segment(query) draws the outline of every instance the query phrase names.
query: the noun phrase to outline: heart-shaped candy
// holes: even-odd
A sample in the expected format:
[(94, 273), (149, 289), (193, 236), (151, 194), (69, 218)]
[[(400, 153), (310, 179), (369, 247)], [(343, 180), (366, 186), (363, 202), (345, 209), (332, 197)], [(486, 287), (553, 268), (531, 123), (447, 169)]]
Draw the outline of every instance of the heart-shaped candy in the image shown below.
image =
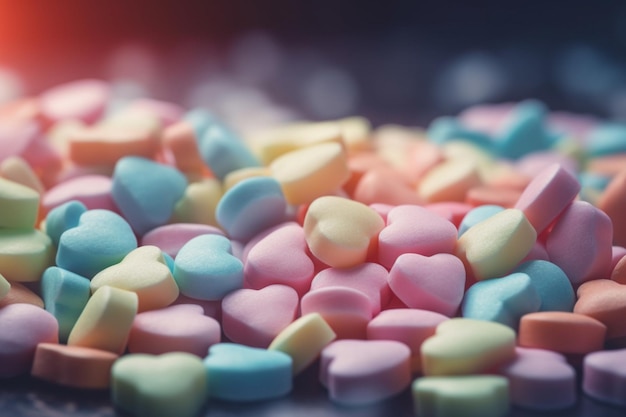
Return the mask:
[(412, 387), (412, 391), (414, 402), (414, 407), (416, 415), (428, 417), (504, 417), (509, 412), (509, 387), (506, 378), (498, 376), (476, 375), (468, 376), (424, 377), (416, 379)]
[(53, 266), (45, 270), (41, 280), (41, 292), (46, 310), (55, 316), (59, 324), (59, 340), (64, 344), (67, 340), (68, 336), (83, 310), (89, 299), (90, 295), (90, 283), (88, 279), (69, 271)]
[(372, 304), (372, 315), (375, 316), (380, 312), (382, 306), (387, 305), (391, 297), (391, 292), (387, 280), (389, 274), (385, 268), (378, 264), (369, 262), (350, 268), (327, 268), (319, 272), (312, 281), (310, 287), (312, 291), (320, 288), (333, 287), (337, 286), (355, 289), (362, 292), (369, 297)]
[(202, 307), (197, 305), (181, 304), (137, 314), (133, 322), (128, 343), (128, 350), (132, 353), (160, 354), (177, 351), (190, 353), (203, 358), (206, 354), (210, 346), (220, 342), (221, 336), (221, 329), (219, 323), (214, 318), (205, 316)]
[(348, 179), (350, 175), (347, 163), (347, 155), (345, 147), (341, 144), (336, 142), (326, 142), (285, 153), (273, 161), (270, 165), (273, 177), (279, 182), (287, 200), (291, 205), (307, 204), (322, 196), (332, 194), (342, 186)]
[(134, 230), (141, 235), (158, 226), (165, 224), (170, 218), (174, 210), (175, 205), (184, 194), (187, 183), (185, 176), (174, 168), (169, 166), (163, 165), (145, 158), (131, 156), (122, 158), (117, 162), (113, 175), (112, 196), (115, 203)]
[[(521, 210), (513, 209), (507, 209), (489, 217), (471, 227), (459, 237), (456, 247), (456, 254), (467, 266), (477, 280), (482, 280), (501, 276), (508, 273), (529, 253), (536, 241), (536, 232)], [(484, 238), (489, 235), (489, 239)]]
[(243, 286), (243, 265), (239, 259), (232, 255), (232, 247), (229, 239), (220, 235), (201, 235), (190, 240), (181, 248), (176, 257), (173, 274), (181, 293), (192, 298), (207, 300), (219, 300), (232, 291)]
[(69, 270), (87, 278), (91, 278), (102, 270), (121, 261), (127, 254), (137, 247), (137, 240), (128, 223), (120, 216), (113, 212), (105, 210), (90, 210), (81, 214), (77, 225), (63, 232), (60, 236), (56, 258), (57, 266)]
[(550, 261), (559, 266), (566, 274), (575, 288), (589, 280), (609, 278), (611, 273), (613, 230), (611, 219), (603, 212), (586, 201), (574, 201), (561, 215), (548, 235), (546, 242), (546, 248)]
[(304, 229), (307, 243), (313, 255), (321, 261), (332, 267), (348, 267), (355, 266), (365, 261), (369, 251), (374, 247), (379, 233), (383, 228), (384, 222), (377, 212), (365, 205), (345, 198), (333, 196), (325, 196), (317, 199), (309, 206), (304, 221)]
[(351, 405), (361, 405), (375, 402), (389, 398), (403, 391), (411, 383), (410, 349), (404, 344), (396, 341), (384, 340), (340, 340), (333, 342), (324, 348), (321, 354), (320, 363), (320, 381), (329, 391), (329, 395), (332, 400), (342, 404)]
[(124, 352), (132, 324), (137, 311), (138, 300), (136, 293), (108, 286), (104, 286), (96, 291), (90, 298), (69, 335), (67, 344), (73, 346), (81, 346), (104, 350), (119, 354)]
[(41, 114), (47, 121), (52, 122), (67, 119), (78, 119), (88, 123), (93, 123), (101, 117), (106, 108), (110, 93), (110, 88), (108, 84), (102, 81), (93, 79), (85, 79), (56, 86), (42, 93), (39, 98), (39, 110)]
[(590, 353), (585, 356), (583, 364), (583, 377), (582, 388), (585, 393), (595, 399), (623, 407), (626, 406), (626, 392), (624, 388), (626, 385), (626, 349), (619, 349), (617, 350), (607, 350)]
[(457, 229), (450, 221), (423, 207), (410, 205), (402, 205), (394, 208), (388, 213), (386, 225), (379, 235), (379, 262), (388, 269), (392, 267), (398, 257), (405, 253), (416, 253), (425, 256), (430, 256), (440, 253), (453, 253), (457, 238)]
[(157, 356), (142, 354), (133, 354), (127, 355), (116, 361), (112, 369), (111, 378), (111, 386), (112, 400), (115, 405), (137, 417), (166, 417), (170, 416), (189, 417), (196, 416), (205, 403), (208, 395), (206, 373), (201, 359), (194, 355), (182, 352), (175, 352)]
[(456, 256), (445, 253), (436, 254), (430, 257), (412, 253), (407, 253), (399, 256), (393, 265), (389, 273), (389, 286), (396, 296), (408, 307), (433, 311), (449, 316), (455, 315), (461, 303), (465, 286), (465, 269), (463, 264)]
[(472, 285), (466, 292), (463, 300), (462, 311), (463, 317), (473, 319), (491, 321), (501, 323), (514, 329), (518, 327), (520, 318), (525, 314), (538, 311), (541, 305), (541, 300), (533, 286), (530, 277), (523, 273), (515, 273), (501, 278), (495, 278), (478, 282)]
[(54, 383), (75, 388), (86, 389), (106, 389), (110, 386), (111, 368), (119, 356), (111, 352), (83, 347), (71, 346), (49, 343), (38, 343), (32, 367), (31, 375)]
[(293, 322), (297, 315), (299, 300), (298, 295), (293, 288), (283, 285), (271, 285), (259, 290), (247, 289), (236, 290), (226, 295), (222, 301), (222, 323), (224, 334), (233, 342), (261, 348), (267, 348), (274, 338), (288, 325)]
[(559, 353), (547, 350), (523, 348), (519, 347), (516, 350), (516, 357), (512, 362), (503, 366), (499, 372), (509, 380), (511, 401), (514, 405), (529, 409), (544, 411), (563, 409), (575, 405), (577, 394), (576, 372), (572, 366), (568, 364), (565, 357)]
[(303, 228), (295, 222), (288, 222), (272, 228), (251, 240), (246, 247), (244, 272), (246, 285), (251, 288), (258, 289), (274, 284), (280, 284), (289, 286), (295, 289), (300, 296), (304, 295), (310, 288), (314, 272), (314, 266), (306, 251), (307, 246)]
[(141, 312), (165, 307), (171, 304), (179, 295), (178, 287), (165, 261), (161, 250), (155, 246), (142, 246), (127, 254), (122, 261), (99, 272), (91, 281), (91, 289), (93, 293), (103, 286), (109, 286), (135, 292), (138, 298), (138, 311)]
[(44, 308), (44, 303), (41, 297), (24, 285), (18, 282), (7, 282), (11, 286), (4, 297), (0, 298), (0, 308), (13, 304), (18, 304), (22, 303), (34, 305), (42, 309)]
[(110, 177), (102, 175), (84, 175), (64, 181), (56, 185), (47, 191), (44, 196), (42, 202), (43, 209), (47, 212), (69, 201), (78, 201), (84, 204), (87, 209), (105, 209), (113, 211), (117, 210), (112, 198), (111, 193), (112, 182)]
[(38, 192), (28, 187), (10, 180), (0, 177), (0, 227), (4, 228), (27, 229), (31, 229), (35, 227), (37, 221), (39, 208), (40, 196)]
[(87, 210), (86, 206), (80, 202), (75, 200), (63, 203), (50, 210), (47, 215), (45, 221), (45, 232), (51, 239), (54, 245), (58, 247), (60, 238), (65, 231), (75, 227), (78, 225), (81, 217)]
[(411, 349), (411, 365), (412, 371), (417, 372), (421, 370), (421, 346), (424, 341), (435, 334), (437, 326), (448, 319), (445, 315), (430, 311), (424, 310), (404, 308), (397, 308), (395, 309), (385, 310), (372, 319), (367, 326), (367, 340), (395, 340), (405, 344)]
[(606, 279), (590, 280), (579, 287), (577, 292), (578, 298), (574, 307), (573, 311), (596, 319), (603, 323), (607, 328), (607, 339), (620, 338), (626, 336), (626, 325), (624, 322), (624, 317), (626, 313), (626, 285), (620, 284), (614, 281)]
[(421, 350), (422, 356), (422, 367), (424, 375), (433, 376), (456, 375), (463, 375), (483, 372), (499, 365), (514, 358), (516, 333), (511, 328), (500, 323), (462, 318), (454, 318), (443, 322), (437, 326), (436, 334), (423, 342)]
[(58, 325), (56, 319), (46, 311), (30, 304), (11, 304), (0, 309), (0, 378), (13, 377), (28, 372), (32, 364), (36, 347), (40, 343), (58, 343)]
[(175, 223), (158, 227), (145, 234), (141, 239), (141, 246), (151, 245), (159, 247), (165, 253), (175, 259), (180, 249), (190, 240), (195, 237), (205, 234), (213, 234), (224, 235), (223, 231), (216, 227), (204, 224), (188, 223)]
[(284, 221), (286, 217), (285, 213), (287, 205), (285, 198), (277, 181), (270, 177), (261, 176), (244, 179), (224, 193), (216, 208), (216, 220), (231, 238), (246, 242), (259, 233)]
[(371, 299), (362, 291), (347, 287), (341, 286), (334, 286), (321, 288), (308, 292), (301, 300), (301, 314), (304, 315), (311, 313), (319, 313), (330, 326), (340, 339), (365, 339), (367, 323), (372, 319), (372, 306)]
[(564, 271), (556, 265), (550, 262), (543, 260), (533, 260), (521, 264), (512, 272), (517, 273), (524, 273), (530, 278), (533, 287), (541, 299), (541, 304), (538, 311), (572, 311), (576, 301), (576, 297), (572, 285)]
[(256, 401), (282, 397), (292, 390), (292, 361), (290, 356), (282, 352), (274, 350), (267, 350), (229, 343), (221, 343), (212, 346), (204, 362), (209, 382), (209, 390), (211, 397), (231, 401)]
[(603, 349), (606, 336), (606, 326), (601, 322), (591, 317), (579, 313), (550, 311), (551, 312), (537, 312), (524, 315), (520, 321), (518, 336), (518, 346), (545, 349), (565, 354), (579, 355)]
[(293, 363), (293, 374), (297, 375), (315, 360), (321, 352), (323, 348), (336, 338), (336, 335), (332, 329), (319, 313), (311, 313), (302, 316), (290, 324), (281, 331), (272, 342), (267, 350), (275, 350), (283, 352), (291, 356)]
[(54, 257), (54, 248), (51, 240), (47, 235), (36, 229), (12, 229), (2, 228), (0, 231), (0, 270), (5, 278), (10, 281), (29, 282), (39, 281), (45, 269), (53, 263)]

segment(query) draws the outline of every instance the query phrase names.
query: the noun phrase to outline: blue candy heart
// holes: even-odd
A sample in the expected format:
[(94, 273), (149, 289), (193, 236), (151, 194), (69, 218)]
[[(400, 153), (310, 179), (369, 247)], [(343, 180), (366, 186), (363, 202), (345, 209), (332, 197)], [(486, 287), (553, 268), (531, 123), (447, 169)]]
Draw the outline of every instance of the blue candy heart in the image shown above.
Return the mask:
[(462, 317), (497, 322), (515, 329), (517, 328), (521, 317), (525, 314), (538, 311), (541, 304), (541, 300), (528, 275), (521, 273), (515, 273), (504, 277), (489, 279), (475, 283), (466, 291), (462, 305)]
[(112, 211), (98, 209), (85, 212), (80, 216), (77, 226), (69, 229), (62, 233), (59, 240), (56, 261), (56, 265), (90, 279), (103, 269), (119, 262), (131, 251), (137, 247), (137, 240), (129, 224), (120, 216)]
[(231, 343), (221, 343), (212, 346), (209, 351), (209, 356), (203, 361), (208, 375), (210, 395), (215, 398), (233, 401), (256, 401), (280, 397), (289, 393), (292, 388), (292, 360), (290, 356), (280, 351), (260, 349)]

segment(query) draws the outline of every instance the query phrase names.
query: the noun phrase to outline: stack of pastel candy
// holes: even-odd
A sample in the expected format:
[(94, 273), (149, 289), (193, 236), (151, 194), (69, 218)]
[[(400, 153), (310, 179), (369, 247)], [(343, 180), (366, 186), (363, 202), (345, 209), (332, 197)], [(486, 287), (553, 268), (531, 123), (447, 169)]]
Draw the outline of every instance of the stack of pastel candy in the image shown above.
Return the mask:
[(550, 112), (539, 103), (475, 107), (454, 118), (436, 119), (426, 131), (389, 125), (373, 130), (364, 118), (290, 124), (244, 138), (202, 108), (187, 111), (172, 103), (146, 99), (119, 104), (104, 81), (82, 80), (0, 107), (0, 378), (29, 374), (52, 383), (82, 389), (110, 389), (114, 406), (137, 416), (195, 416), (211, 401), (251, 402), (289, 395), (296, 375), (318, 362), (319, 379), (333, 402), (351, 406), (377, 402), (411, 389), (417, 416), (506, 416), (511, 406), (541, 411), (567, 409), (578, 402), (578, 377), (585, 395), (613, 405), (626, 405), (626, 126)]

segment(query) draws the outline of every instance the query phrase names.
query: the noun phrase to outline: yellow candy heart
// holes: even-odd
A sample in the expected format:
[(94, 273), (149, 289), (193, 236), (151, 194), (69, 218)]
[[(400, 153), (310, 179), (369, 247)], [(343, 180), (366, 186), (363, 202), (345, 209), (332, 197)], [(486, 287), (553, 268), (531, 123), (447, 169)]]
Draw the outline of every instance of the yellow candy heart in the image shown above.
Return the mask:
[(157, 246), (146, 245), (138, 248), (130, 252), (119, 264), (113, 265), (99, 272), (91, 281), (91, 290), (95, 293), (100, 287), (109, 286), (135, 292), (138, 297), (138, 312), (162, 308), (171, 304), (179, 296), (179, 290), (169, 268), (165, 263), (161, 250)]

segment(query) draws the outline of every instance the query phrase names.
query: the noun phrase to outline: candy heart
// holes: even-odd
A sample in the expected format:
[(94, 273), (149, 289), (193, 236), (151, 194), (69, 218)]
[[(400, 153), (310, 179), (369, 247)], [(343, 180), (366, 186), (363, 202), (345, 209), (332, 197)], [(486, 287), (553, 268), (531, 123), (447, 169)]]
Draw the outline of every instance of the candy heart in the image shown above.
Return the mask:
[(191, 354), (180, 352), (176, 352), (157, 356), (142, 354), (133, 354), (122, 357), (113, 366), (111, 376), (111, 393), (113, 403), (121, 409), (138, 417), (164, 417), (169, 416), (192, 417), (196, 415), (204, 405), (208, 394), (206, 373), (201, 359)]
[(581, 314), (569, 312), (537, 312), (525, 315), (521, 318), (518, 334), (518, 346), (545, 349), (565, 354), (579, 355), (603, 349), (606, 333), (606, 326), (594, 318)]
[(435, 334), (437, 326), (449, 318), (444, 315), (435, 312), (424, 310), (404, 308), (398, 308), (383, 311), (371, 320), (367, 326), (367, 339), (372, 340), (395, 340), (405, 344), (411, 349), (411, 367), (413, 372), (417, 372), (421, 370), (421, 346), (424, 341)]
[(185, 176), (174, 168), (157, 163), (145, 158), (137, 157), (124, 157), (117, 162), (113, 175), (112, 196), (115, 203), (134, 230), (141, 236), (148, 231), (167, 222), (172, 215), (176, 203), (184, 194), (187, 183)]
[(201, 224), (189, 223), (175, 223), (158, 227), (145, 234), (141, 239), (141, 246), (150, 245), (157, 246), (165, 253), (175, 259), (180, 249), (190, 240), (195, 237), (205, 234), (213, 234), (224, 235), (223, 231), (213, 226)]
[(322, 196), (332, 194), (346, 182), (350, 175), (347, 163), (347, 156), (345, 148), (342, 144), (335, 142), (326, 142), (285, 153), (273, 161), (270, 165), (273, 177), (279, 182), (287, 200), (291, 205), (307, 204)]
[(88, 279), (69, 271), (54, 266), (46, 269), (41, 280), (41, 292), (46, 310), (56, 317), (59, 325), (59, 340), (64, 344), (67, 340), (68, 336), (83, 310), (89, 299), (90, 293), (90, 283)]
[(39, 281), (44, 270), (53, 263), (54, 255), (54, 250), (51, 239), (45, 234), (35, 229), (12, 229), (2, 228), (0, 231), (0, 270), (5, 278), (10, 281), (29, 282)]
[(279, 184), (276, 180), (270, 177), (252, 177), (241, 181), (224, 193), (216, 208), (216, 220), (231, 238), (246, 242), (259, 233), (284, 221), (287, 204)]
[(159, 248), (155, 246), (142, 246), (128, 253), (119, 264), (113, 265), (99, 272), (91, 281), (91, 291), (94, 292), (105, 285), (135, 292), (138, 297), (138, 312), (166, 307), (172, 303), (179, 296), (179, 290)]
[[(247, 147), (245, 143), (236, 136), (234, 132), (222, 124), (213, 119), (204, 126), (201, 133), (196, 130), (196, 137), (198, 150), (201, 157), (204, 162), (218, 179), (223, 180), (228, 173), (237, 169), (247, 167), (254, 167), (262, 165)], [(185, 118), (189, 121), (189, 115)]]
[(496, 148), (499, 155), (506, 158), (516, 159), (526, 154), (548, 148), (552, 143), (553, 139), (550, 133), (546, 128), (547, 110), (543, 104), (535, 101), (525, 101), (517, 105), (511, 112), (503, 125), (498, 139), (496, 143)]
[(573, 201), (580, 190), (580, 185), (576, 178), (569, 172), (558, 164), (554, 164), (546, 168), (537, 174), (524, 190), (516, 203), (515, 208), (521, 210), (525, 215), (528, 220), (539, 234), (545, 230)]
[(406, 253), (397, 258), (389, 273), (389, 286), (396, 296), (409, 307), (433, 311), (449, 316), (455, 315), (461, 303), (465, 286), (465, 269), (462, 262), (456, 256), (445, 253), (437, 254), (429, 257), (412, 253)]
[(45, 222), (45, 232), (51, 239), (54, 245), (58, 247), (61, 235), (66, 231), (77, 226), (83, 213), (87, 211), (86, 205), (78, 201), (68, 201), (54, 208), (47, 214)]
[(357, 265), (365, 261), (369, 250), (374, 246), (379, 232), (383, 229), (384, 223), (382, 219), (374, 210), (363, 204), (344, 198), (332, 196), (325, 196), (317, 199), (309, 206), (304, 221), (304, 229), (307, 243), (313, 255), (321, 261), (332, 267), (349, 267)]
[(3, 160), (0, 164), (0, 176), (6, 179), (20, 184), (30, 188), (41, 195), (45, 192), (44, 186), (32, 167), (21, 157), (16, 156), (12, 156)]
[(523, 348), (519, 347), (516, 350), (516, 357), (512, 362), (503, 366), (499, 372), (509, 380), (511, 403), (517, 406), (540, 411), (556, 410), (567, 408), (575, 404), (577, 395), (576, 372), (572, 366), (568, 364), (565, 357), (559, 353), (547, 350)]
[(340, 339), (364, 339), (366, 334), (366, 328), (367, 324), (372, 318), (372, 306), (370, 298), (363, 292), (352, 288), (339, 286), (321, 288), (308, 292), (301, 300), (301, 315), (318, 312), (330, 326)]
[(217, 206), (223, 195), (223, 185), (215, 178), (203, 178), (201, 181), (193, 182), (188, 185), (182, 198), (177, 202), (170, 222), (175, 223), (187, 223), (217, 226), (218, 224), (215, 215)]
[(504, 210), (504, 207), (496, 205), (481, 205), (474, 208), (467, 213), (463, 218), (459, 227), (458, 231), (458, 235), (460, 236), (471, 227), (492, 216)]
[(177, 351), (190, 353), (202, 358), (205, 356), (210, 346), (220, 342), (221, 334), (221, 329), (217, 320), (204, 315), (204, 310), (199, 305), (174, 305), (166, 308), (139, 313), (135, 318), (130, 332), (128, 344), (128, 351), (132, 353), (160, 354)]
[(117, 210), (112, 198), (111, 193), (112, 181), (108, 176), (100, 175), (84, 175), (61, 182), (48, 190), (45, 194), (42, 200), (43, 209), (47, 212), (64, 203), (75, 200), (84, 204), (87, 209), (105, 209), (113, 211)]
[(388, 213), (386, 226), (379, 234), (379, 262), (388, 269), (392, 267), (397, 258), (404, 253), (416, 253), (425, 256), (430, 256), (440, 253), (453, 253), (457, 238), (457, 230), (451, 222), (420, 206), (402, 205), (394, 208)]
[(278, 284), (287, 285), (295, 289), (300, 296), (307, 292), (310, 288), (314, 272), (314, 266), (306, 251), (307, 246), (303, 228), (296, 223), (288, 222), (274, 227), (251, 240), (246, 247), (247, 251), (244, 268), (245, 281), (247, 286), (254, 289), (259, 289), (272, 284)]
[(345, 287), (355, 289), (362, 292), (369, 297), (372, 305), (372, 316), (376, 316), (380, 311), (381, 307), (387, 305), (391, 296), (391, 292), (387, 280), (389, 274), (385, 268), (378, 264), (374, 263), (366, 263), (350, 268), (327, 268), (319, 272), (312, 281), (310, 287), (311, 291), (321, 288), (334, 287)]
[(190, 240), (181, 248), (176, 258), (173, 274), (182, 294), (192, 298), (207, 300), (219, 300), (232, 291), (242, 287), (243, 281), (243, 265), (240, 260), (232, 255), (231, 243), (226, 237), (218, 235), (201, 235)]
[(583, 364), (583, 375), (582, 388), (585, 393), (595, 399), (622, 407), (626, 406), (626, 349), (620, 349), (616, 350), (607, 350), (590, 353), (585, 356)]
[(620, 162), (620, 172), (614, 176), (600, 197), (597, 202), (597, 207), (608, 215), (612, 222), (614, 237), (614, 244), (622, 246), (626, 246), (626, 220), (623, 215), (626, 208), (626, 199), (624, 198), (626, 187), (626, 172), (622, 168), (623, 164)]
[(471, 376), (423, 377), (416, 380), (412, 387), (415, 413), (421, 417), (503, 417), (509, 413), (509, 400), (508, 383), (505, 378), (498, 376), (475, 375)]
[(575, 313), (583, 314), (596, 319), (603, 323), (607, 328), (607, 339), (620, 338), (626, 336), (626, 325), (623, 318), (626, 313), (626, 286), (611, 280), (605, 279), (599, 279), (586, 282), (580, 286), (577, 291), (578, 299), (573, 309)]
[(604, 279), (610, 277), (610, 269), (612, 254), (613, 228), (610, 218), (603, 212), (589, 203), (582, 201), (575, 201), (565, 210), (549, 233), (546, 242), (546, 248), (550, 261), (559, 266), (566, 274), (575, 288), (584, 282), (595, 279)]
[(516, 273), (500, 278), (496, 278), (475, 283), (467, 291), (463, 299), (462, 312), (463, 317), (467, 318), (497, 322), (508, 326), (514, 329), (518, 327), (519, 320), (525, 314), (538, 311), (541, 305), (541, 299), (534, 288), (528, 275), (521, 273)]
[(38, 214), (40, 197), (38, 192), (28, 187), (1, 177), (0, 178), (0, 227), (22, 229), (34, 228), (37, 220)]
[(267, 350), (229, 343), (220, 343), (212, 346), (204, 362), (209, 383), (209, 394), (214, 398), (231, 401), (256, 401), (282, 397), (292, 390), (292, 361), (290, 356), (282, 352), (271, 350)]
[(411, 383), (410, 356), (410, 349), (402, 343), (396, 341), (378, 340), (340, 340), (333, 342), (324, 348), (321, 354), (320, 363), (320, 381), (328, 389), (331, 400), (348, 405), (361, 405), (375, 402), (389, 398), (403, 391)]
[(425, 201), (429, 203), (452, 201), (460, 202), (464, 201), (468, 190), (481, 184), (479, 168), (478, 162), (471, 159), (452, 158), (440, 163), (431, 169), (422, 177), (417, 186), (417, 194)]
[(298, 311), (299, 297), (293, 288), (282, 285), (271, 285), (259, 290), (245, 289), (236, 290), (225, 296), (222, 302), (222, 323), (224, 334), (233, 342), (243, 344), (254, 347), (267, 348), (274, 338), (288, 325), (296, 318)]
[(302, 316), (283, 329), (276, 337), (269, 346), (267, 350), (275, 350), (283, 352), (291, 356), (293, 364), (293, 374), (297, 375), (311, 364), (319, 355), (324, 347), (336, 338), (336, 335), (332, 329), (319, 313), (310, 313)]
[[(477, 280), (482, 280), (501, 276), (508, 273), (529, 253), (536, 241), (536, 233), (533, 227), (526, 218), (522, 211), (515, 209), (507, 209), (497, 213), (468, 229), (464, 234), (459, 237), (456, 247), (456, 254), (467, 266)], [(489, 235), (489, 239), (484, 238)]]
[(515, 343), (516, 333), (509, 327), (499, 323), (461, 318), (454, 318), (443, 322), (437, 326), (436, 334), (424, 341), (421, 348), (423, 374), (429, 376), (462, 375), (482, 372), (515, 358)]
[(32, 376), (54, 383), (75, 388), (90, 389), (107, 389), (110, 384), (111, 368), (119, 356), (110, 352), (89, 348), (48, 343), (39, 343), (37, 346), (31, 372)]
[(13, 304), (0, 308), (0, 378), (14, 377), (29, 371), (34, 357), (36, 346), (40, 343), (58, 343), (58, 325), (56, 319), (46, 311), (30, 304)]
[(513, 272), (526, 274), (530, 279), (533, 287), (541, 299), (541, 304), (538, 311), (572, 311), (576, 300), (576, 296), (569, 280), (563, 270), (553, 263), (542, 260), (532, 260), (524, 263), (518, 266)]
[(69, 270), (87, 278), (91, 278), (100, 271), (114, 264), (118, 263), (130, 252), (137, 247), (137, 240), (128, 223), (121, 217), (115, 213), (105, 210), (90, 210), (81, 214), (77, 225), (63, 232), (60, 237), (56, 258), (57, 266)]
[(104, 350), (119, 354), (124, 352), (132, 324), (137, 311), (138, 300), (136, 293), (108, 286), (104, 286), (96, 291), (90, 298), (69, 335), (67, 344), (71, 346), (81, 346)]

